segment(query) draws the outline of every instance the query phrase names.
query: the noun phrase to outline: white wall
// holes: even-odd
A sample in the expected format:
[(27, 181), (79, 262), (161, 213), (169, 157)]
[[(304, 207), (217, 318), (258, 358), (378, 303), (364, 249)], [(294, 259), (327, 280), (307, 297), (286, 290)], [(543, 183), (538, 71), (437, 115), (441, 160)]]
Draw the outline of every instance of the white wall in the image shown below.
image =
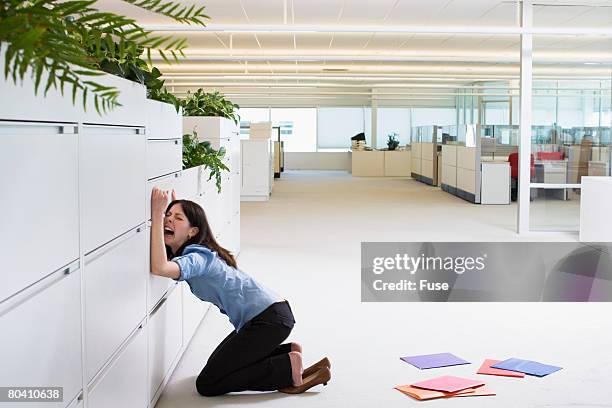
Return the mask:
[(351, 167), (350, 152), (285, 152), (285, 170), (337, 170), (350, 171)]

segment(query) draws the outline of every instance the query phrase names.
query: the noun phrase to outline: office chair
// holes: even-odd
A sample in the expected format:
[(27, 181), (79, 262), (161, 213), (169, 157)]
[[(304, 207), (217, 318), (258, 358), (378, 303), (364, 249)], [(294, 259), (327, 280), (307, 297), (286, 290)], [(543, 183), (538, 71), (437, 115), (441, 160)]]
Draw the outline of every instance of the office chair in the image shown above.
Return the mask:
[[(511, 170), (511, 200), (516, 202), (518, 194), (518, 174), (519, 170), (518, 161), (518, 152), (514, 152), (509, 155), (508, 160), (510, 164)], [(535, 159), (533, 154), (531, 154), (530, 167), (530, 180), (535, 176)]]

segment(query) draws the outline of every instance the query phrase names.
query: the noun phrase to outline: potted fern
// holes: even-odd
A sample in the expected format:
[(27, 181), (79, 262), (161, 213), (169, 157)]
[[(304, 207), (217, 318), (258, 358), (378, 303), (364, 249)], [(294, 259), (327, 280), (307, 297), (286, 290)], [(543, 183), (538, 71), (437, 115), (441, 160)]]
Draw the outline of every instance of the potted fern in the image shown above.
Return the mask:
[(183, 169), (187, 171), (187, 177), (190, 177), (189, 173), (198, 172), (202, 182), (209, 182), (214, 176), (217, 192), (221, 193), (221, 180), (223, 171), (229, 171), (229, 168), (222, 162), (226, 152), (222, 146), (217, 150), (212, 147), (210, 141), (200, 141), (196, 132), (183, 135)]
[[(100, 11), (93, 0), (5, 0), (0, 2), (0, 54), (4, 60), (4, 75), (16, 84), (31, 75), (34, 82), (34, 91), (44, 90), (45, 96), (52, 87), (64, 93), (65, 86), (75, 105), (77, 94), (81, 96), (83, 108), (87, 109), (88, 99), (99, 113), (109, 111), (121, 105), (117, 86), (100, 80), (101, 70), (117, 75), (117, 64), (113, 65), (112, 61), (119, 61), (121, 65), (134, 63), (138, 68), (151, 74), (150, 80), (159, 80), (159, 75), (152, 69), (144, 69), (140, 61), (134, 61), (134, 55), (138, 58), (143, 51), (150, 65), (151, 53), (156, 51), (168, 63), (183, 55), (187, 40), (170, 36), (158, 36), (138, 25), (135, 20), (118, 14)], [(204, 7), (184, 5), (179, 2), (160, 0), (122, 0), (137, 7), (171, 18), (180, 23), (203, 25), (207, 16), (203, 13)], [(150, 82), (155, 88), (154, 97), (171, 101), (171, 97), (163, 89), (163, 84)]]

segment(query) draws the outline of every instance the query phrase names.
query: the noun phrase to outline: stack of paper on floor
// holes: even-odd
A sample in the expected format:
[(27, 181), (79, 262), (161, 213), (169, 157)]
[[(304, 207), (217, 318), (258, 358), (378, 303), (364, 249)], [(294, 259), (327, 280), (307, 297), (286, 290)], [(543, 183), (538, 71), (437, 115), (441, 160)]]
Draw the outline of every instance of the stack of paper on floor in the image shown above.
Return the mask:
[(524, 378), (525, 374), (524, 373), (494, 368), (490, 367), (493, 365), (501, 362), (501, 360), (485, 359), (485, 360), (477, 372), (479, 374), (491, 375), (500, 376), (520, 378)]
[(469, 362), (458, 357), (450, 353), (441, 353), (437, 354), (422, 355), (401, 357), (400, 359), (420, 369), (426, 369), (444, 367), (457, 365), (470, 364)]
[(491, 366), (493, 368), (525, 373), (526, 374), (539, 377), (543, 377), (562, 369), (562, 368), (533, 361), (514, 358), (511, 358)]
[(440, 398), (446, 398), (464, 396), (491, 396), (496, 394), (484, 386), (484, 382), (457, 377), (451, 376), (444, 376), (420, 382), (410, 385), (406, 385), (395, 387), (399, 391), (416, 399), (421, 400), (426, 400)]

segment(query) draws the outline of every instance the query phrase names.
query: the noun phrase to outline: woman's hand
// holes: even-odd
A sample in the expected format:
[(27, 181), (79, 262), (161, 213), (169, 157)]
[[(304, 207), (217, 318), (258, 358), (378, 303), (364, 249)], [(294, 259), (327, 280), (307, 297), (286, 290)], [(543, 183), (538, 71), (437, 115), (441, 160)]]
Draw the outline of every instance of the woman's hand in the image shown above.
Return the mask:
[(156, 187), (154, 187), (151, 194), (151, 217), (153, 218), (162, 217), (162, 219), (165, 215), (166, 208), (168, 204), (168, 192), (162, 190)]

